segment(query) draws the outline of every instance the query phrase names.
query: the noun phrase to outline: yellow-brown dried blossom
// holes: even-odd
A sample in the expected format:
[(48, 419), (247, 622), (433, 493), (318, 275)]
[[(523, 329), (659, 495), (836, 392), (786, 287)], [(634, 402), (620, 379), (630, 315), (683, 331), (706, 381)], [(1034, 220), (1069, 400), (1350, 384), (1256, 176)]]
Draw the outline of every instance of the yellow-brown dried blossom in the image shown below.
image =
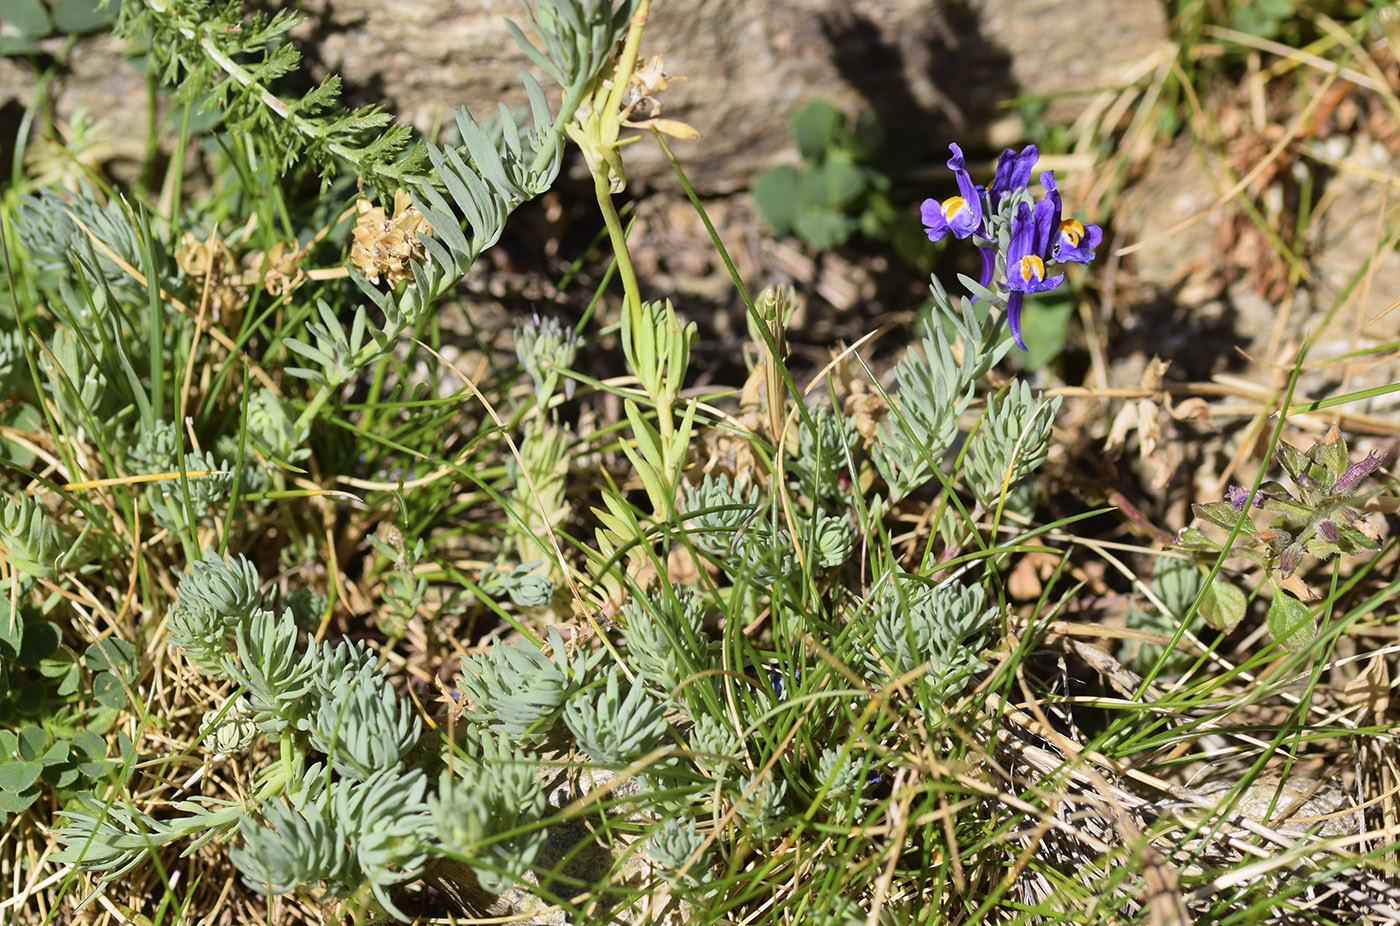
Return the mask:
[(185, 232), (174, 255), (178, 267), (192, 278), (198, 279), (221, 272), (219, 268), (231, 266), (233, 262), (232, 252), (218, 239), (217, 234), (211, 232), (208, 239), (201, 242), (191, 232)]
[(213, 233), (204, 241), (200, 241), (187, 232), (174, 254), (177, 264), (186, 274), (205, 299), (211, 316), (216, 320), (235, 312), (242, 306), (250, 290), (261, 284), (267, 293), (279, 297), (302, 283), (309, 275), (300, 267), (308, 252), (279, 242), (266, 252), (259, 250), (244, 254), (241, 260), (236, 259), (232, 251)]
[[(658, 95), (669, 87), (672, 82), (687, 80), (683, 77), (673, 77), (664, 73), (664, 61), (661, 55), (655, 55), (643, 66), (638, 68), (630, 75), (623, 103), (622, 124), (632, 128), (650, 128), (683, 140), (699, 137), (699, 133), (691, 126), (678, 120), (660, 117), (663, 108)], [(640, 112), (646, 113), (646, 118), (634, 120), (633, 116)]]
[(432, 235), (432, 228), (404, 190), (398, 189), (395, 194), (392, 218), (387, 216), (383, 207), (373, 206), (362, 196), (356, 205), (358, 216), (354, 231), (350, 257), (352, 263), (373, 283), (378, 283), (382, 275), (391, 287), (403, 280), (412, 280), (410, 262), (424, 263), (427, 258), (420, 236)]
[(174, 254), (176, 264), (190, 279), (199, 292), (202, 303), (215, 321), (221, 321), (227, 315), (231, 317), (242, 304), (244, 296), (236, 279), (230, 273), (235, 264), (233, 254), (213, 231), (205, 241), (199, 241), (192, 233), (186, 232)]
[(299, 266), (308, 253), (300, 248), (288, 249), (284, 243), (278, 241), (268, 252), (254, 251), (245, 260), (245, 270), (241, 278), (243, 285), (255, 285), (261, 275), (264, 290), (271, 295), (280, 296), (291, 290), (305, 280), (307, 275)]
[(1157, 491), (1165, 488), (1183, 461), (1185, 441), (1179, 438), (1179, 424), (1189, 423), (1197, 431), (1212, 431), (1216, 429), (1208, 404), (1201, 398), (1189, 398), (1174, 405), (1170, 393), (1162, 386), (1170, 363), (1154, 356), (1145, 369), (1140, 387), (1150, 395), (1128, 400), (1112, 422), (1104, 447), (1107, 458), (1115, 460), (1123, 453), (1131, 432), (1137, 431), (1139, 455), (1149, 472), (1149, 484)]

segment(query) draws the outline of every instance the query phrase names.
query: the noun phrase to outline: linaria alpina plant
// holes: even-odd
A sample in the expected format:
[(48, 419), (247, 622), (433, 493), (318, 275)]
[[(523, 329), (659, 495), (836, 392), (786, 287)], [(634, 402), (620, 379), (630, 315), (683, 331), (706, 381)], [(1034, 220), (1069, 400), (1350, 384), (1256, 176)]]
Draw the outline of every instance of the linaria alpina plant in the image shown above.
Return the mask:
[(991, 299), (1004, 310), (1013, 340), (1022, 350), (1027, 350), (1021, 335), (1021, 318), (1026, 295), (1052, 291), (1064, 281), (1064, 273), (1049, 276), (1049, 268), (1058, 263), (1088, 263), (1102, 239), (1101, 227), (1065, 217), (1053, 171), (1044, 171), (1040, 177), (1045, 196), (1036, 202), (1027, 189), (1039, 151), (1033, 144), (1018, 152), (1009, 148), (1000, 155), (992, 182), (987, 188), (975, 185), (969, 175), (961, 148), (953, 143), (947, 165), (954, 174), (959, 193), (943, 200), (925, 199), (920, 210), (929, 240), (938, 241), (950, 234), (959, 239), (971, 239), (980, 252), (982, 268), (975, 292), (981, 297), (996, 283)]
[[(0, 726), (0, 920), (250, 923), (287, 920), (753, 924), (1149, 922), (1351, 923), (1400, 908), (1393, 887), (1394, 750), (1387, 661), (1399, 584), (1385, 573), (1398, 544), (1374, 533), (1380, 456), (1352, 460), (1339, 438), (1279, 455), (1290, 486), (1264, 481), (1198, 509), (1275, 583), (1269, 629), (1302, 654), (1281, 658), (1246, 632), (1184, 638), (1193, 609), (1217, 623), (1250, 600), (1221, 574), (1225, 543), (1161, 555), (1136, 542), (1082, 478), (1099, 422), (1071, 384), (1076, 355), (1019, 379), (997, 365), (1040, 347), (1036, 315), (1104, 241), (1100, 228), (1070, 219), (1035, 147), (1005, 151), (984, 178), (955, 145), (948, 175), (913, 194), (908, 172), (855, 158), (831, 105), (806, 106), (797, 139), (806, 166), (767, 190), (808, 244), (838, 248), (862, 209), (863, 238), (900, 201), (922, 267), (961, 241), (979, 249), (981, 273), (940, 281), (907, 346), (893, 326), (813, 364), (805, 282), (749, 289), (783, 268), (714, 249), (748, 318), (718, 350), (688, 289), (645, 271), (674, 241), (627, 176), (629, 143), (657, 144), (708, 227), (705, 205), (669, 146), (696, 133), (661, 110), (670, 84), (647, 0), (531, 0), (513, 33), (534, 76), (521, 77), (520, 109), (459, 110), (441, 135), (423, 139), (377, 110), (339, 107), (335, 78), (296, 95), (298, 17), (194, 0), (129, 0), (110, 11), (159, 99), (141, 177), (125, 188), (106, 186), (89, 121), (27, 112), (0, 210)], [(1205, 799), (1199, 778), (1243, 780), (1270, 763), (1290, 788), (1256, 819)], [(534, 197), (584, 230), (578, 194), (595, 201), (600, 237), (515, 235), (515, 212)], [(1322, 801), (1326, 828), (1292, 818), (1301, 764), (1330, 769), (1361, 807)], [(93, 2), (0, 2), (30, 18), (23, 30), (0, 28), (1, 56)], [(20, 53), (50, 89), (68, 51), (49, 41)], [(1082, 147), (1134, 158), (1141, 149), (1108, 124)], [(1303, 602), (1303, 585), (1326, 556), (1334, 578), (1325, 603)], [(1304, 96), (1309, 68), (1290, 68), (1266, 109)], [(1355, 84), (1328, 125), (1386, 102)], [(732, 140), (722, 125), (680, 151), (708, 159)], [(1181, 3), (1175, 22), (1260, 2)], [(895, 320), (907, 307), (882, 278), (873, 310)], [(572, 144), (591, 184), (556, 186)], [(1112, 317), (1085, 348), (1095, 361), (1118, 346)], [(722, 111), (700, 91), (687, 102), (698, 125)], [(1354, 80), (1341, 54), (1334, 44), (1327, 80)], [(1200, 63), (1187, 43), (1162, 76)], [(1325, 911), (1323, 891), (1355, 907), (1370, 910)], [(1340, 824), (1370, 815), (1365, 836)]]

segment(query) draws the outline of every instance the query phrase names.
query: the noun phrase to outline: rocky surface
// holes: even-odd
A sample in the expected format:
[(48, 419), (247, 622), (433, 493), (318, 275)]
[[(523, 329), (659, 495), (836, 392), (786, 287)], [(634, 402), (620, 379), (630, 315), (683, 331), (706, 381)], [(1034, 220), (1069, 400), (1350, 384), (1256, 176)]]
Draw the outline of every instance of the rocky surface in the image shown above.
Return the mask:
[[(1165, 43), (1166, 25), (1161, 5), (1110, 0), (896, 0), (848, 3), (835, 0), (655, 0), (643, 53), (664, 55), (669, 72), (689, 77), (667, 93), (667, 114), (690, 121), (705, 137), (692, 145), (692, 179), (703, 192), (720, 193), (746, 189), (756, 172), (789, 152), (788, 117), (811, 99), (828, 98), (849, 112), (872, 108), (889, 124), (910, 128), (937, 142), (953, 136), (973, 145), (1005, 111), (999, 104), (1018, 95), (1044, 95), (1052, 100), (1046, 118), (1065, 123), (1084, 109), (1090, 91), (1119, 84)], [(298, 37), (314, 75), (341, 73), (352, 103), (378, 103), (424, 130), (449, 121), (451, 108), (464, 103), (483, 113), (499, 99), (524, 103), (518, 72), (525, 60), (505, 30), (504, 17), (522, 18), (514, 0), (406, 0), (390, 4), (367, 0), (306, 0)], [(113, 39), (98, 36), (79, 39), (49, 91), (60, 119), (69, 118), (78, 105), (105, 119), (120, 158), (138, 159), (145, 139), (144, 80)], [(0, 105), (24, 107), (35, 98), (35, 78), (27, 63), (0, 58)], [(637, 145), (628, 160), (634, 179), (672, 183), (670, 168), (651, 145)], [(48, 39), (50, 53), (61, 54), (62, 39)]]
[[(1314, 398), (1389, 384), (1393, 379), (1392, 353), (1377, 349), (1400, 340), (1400, 310), (1389, 311), (1400, 288), (1400, 253), (1387, 244), (1383, 213), (1395, 209), (1385, 178), (1400, 173), (1400, 159), (1364, 135), (1307, 142), (1307, 156), (1293, 162), (1292, 172), (1310, 171), (1322, 194), (1299, 243), (1295, 244), (1308, 278), (1294, 291), (1271, 292), (1250, 264), (1281, 263), (1243, 217), (1237, 202), (1216, 202), (1230, 185), (1220, 163), (1205, 159), (1184, 139), (1158, 155), (1116, 207), (1113, 220), (1124, 244), (1140, 246), (1127, 260), (1136, 279), (1161, 298), (1141, 300), (1137, 317), (1125, 323), (1144, 357), (1155, 353), (1178, 360), (1191, 378), (1202, 379), (1237, 367), (1243, 372), (1245, 354), (1261, 363), (1247, 365), (1261, 385), (1276, 386), (1272, 364), (1291, 366), (1294, 353), (1307, 335), (1315, 338), (1297, 394)], [(1392, 393), (1348, 405), (1349, 410), (1372, 413), (1394, 408), (1400, 399)], [(1277, 192), (1267, 189), (1258, 199), (1266, 204)]]

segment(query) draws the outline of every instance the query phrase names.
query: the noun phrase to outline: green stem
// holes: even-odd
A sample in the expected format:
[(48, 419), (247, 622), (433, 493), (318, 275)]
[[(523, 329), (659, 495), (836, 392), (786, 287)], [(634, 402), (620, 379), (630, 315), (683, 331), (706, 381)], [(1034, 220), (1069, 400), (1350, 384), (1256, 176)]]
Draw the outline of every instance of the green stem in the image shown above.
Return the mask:
[[(282, 100), (265, 87), (249, 72), (226, 55), (208, 33), (202, 30), (199, 37), (201, 49), (233, 80), (250, 91), (266, 107), (305, 137), (323, 142), (325, 134), (318, 125), (295, 112)], [(381, 175), (399, 182), (426, 179), (407, 174), (397, 165), (365, 164), (361, 159), (363, 152), (335, 142), (326, 141), (326, 150), (361, 169), (370, 169)], [(194, 34), (192, 30), (181, 28), (181, 33), (193, 39)]]
[(650, 0), (640, 0), (636, 11), (629, 21), (629, 30), (616, 67), (606, 106), (603, 112), (610, 116), (622, 110), (622, 99), (635, 67), (641, 38), (649, 12)]
[(331, 389), (328, 385), (323, 385), (309, 403), (293, 425), (294, 433), (301, 433), (317, 415), (329, 398)]
[(619, 275), (624, 289), (624, 311), (632, 313), (633, 320), (640, 321), (641, 299), (635, 271), (630, 258), (625, 231), (613, 202), (607, 179), (600, 174), (594, 174), (595, 190), (600, 210), (603, 216), (614, 251)]

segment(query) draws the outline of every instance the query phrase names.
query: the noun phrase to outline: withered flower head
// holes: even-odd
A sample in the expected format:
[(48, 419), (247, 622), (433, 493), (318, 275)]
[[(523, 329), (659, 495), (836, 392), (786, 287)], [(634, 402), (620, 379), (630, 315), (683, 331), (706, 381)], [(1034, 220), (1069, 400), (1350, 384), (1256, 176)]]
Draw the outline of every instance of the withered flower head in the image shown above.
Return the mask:
[(201, 278), (217, 272), (221, 263), (226, 267), (232, 263), (232, 255), (228, 248), (220, 241), (216, 233), (211, 232), (207, 240), (200, 242), (191, 232), (185, 232), (174, 255), (178, 267), (192, 278)]
[(246, 270), (243, 277), (249, 286), (256, 284), (260, 273), (265, 291), (271, 295), (278, 296), (283, 295), (306, 279), (306, 273), (299, 267), (308, 252), (300, 248), (287, 249), (285, 243), (279, 242), (266, 252), (254, 251), (245, 260)]
[(361, 197), (356, 206), (358, 217), (354, 231), (350, 257), (353, 264), (362, 271), (370, 282), (378, 284), (381, 274), (392, 287), (402, 280), (412, 280), (411, 261), (422, 263), (428, 259), (419, 236), (432, 235), (432, 228), (404, 190), (398, 189), (395, 194), (392, 218), (387, 216), (383, 207), (371, 205), (367, 198)]
[[(664, 73), (664, 61), (661, 55), (655, 55), (644, 65), (636, 69), (630, 76), (624, 100), (622, 124), (632, 128), (650, 128), (682, 140), (699, 137), (699, 133), (692, 126), (678, 120), (661, 117), (662, 105), (658, 95), (676, 81), (684, 81), (685, 77), (674, 77)], [(639, 119), (632, 118), (639, 113), (644, 113), (646, 117)]]
[(205, 241), (199, 241), (192, 233), (186, 232), (174, 254), (177, 265), (200, 292), (201, 305), (206, 307), (214, 321), (220, 321), (227, 315), (231, 317), (242, 307), (245, 294), (241, 292), (239, 279), (232, 271), (236, 265), (233, 254), (213, 231)]

